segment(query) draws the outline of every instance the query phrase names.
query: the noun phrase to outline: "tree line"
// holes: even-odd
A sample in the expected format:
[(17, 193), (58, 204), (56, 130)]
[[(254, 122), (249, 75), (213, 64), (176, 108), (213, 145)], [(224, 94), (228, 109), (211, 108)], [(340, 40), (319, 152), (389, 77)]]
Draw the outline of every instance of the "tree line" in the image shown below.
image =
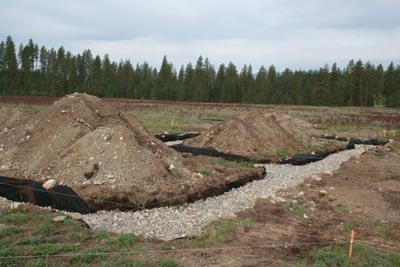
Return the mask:
[(216, 69), (208, 60), (200, 56), (194, 66), (190, 63), (177, 69), (164, 56), (160, 69), (152, 67), (146, 62), (133, 66), (129, 60), (122, 60), (118, 63), (111, 61), (107, 54), (102, 57), (92, 54), (89, 49), (75, 55), (61, 47), (57, 49), (39, 46), (30, 39), (27, 44), (20, 44), (18, 50), (10, 35), (0, 45), (0, 94), (4, 96), (18, 95), (29, 96), (54, 96), (58, 97), (75, 92), (84, 92), (101, 97), (170, 100), (208, 102), (274, 104), (344, 106), (375, 106), (400, 107), (400, 66), (391, 63), (385, 68), (380, 64), (376, 66), (368, 62), (350, 60), (345, 68), (339, 68), (335, 62), (332, 66), (326, 65), (316, 70), (295, 70), (285, 69), (279, 73), (273, 65), (266, 67), (262, 66), (256, 73), (250, 65), (245, 65), (239, 70), (231, 61), (228, 65), (222, 64)]

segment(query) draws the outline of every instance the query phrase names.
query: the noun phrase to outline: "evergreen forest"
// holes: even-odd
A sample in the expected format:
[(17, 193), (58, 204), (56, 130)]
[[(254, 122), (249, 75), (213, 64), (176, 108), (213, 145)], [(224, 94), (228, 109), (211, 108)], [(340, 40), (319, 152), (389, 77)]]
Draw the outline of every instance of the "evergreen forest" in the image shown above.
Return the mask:
[(215, 67), (208, 59), (201, 56), (193, 66), (190, 62), (185, 66), (176, 67), (164, 56), (159, 70), (145, 62), (134, 67), (129, 60), (118, 62), (112, 62), (107, 54), (102, 57), (92, 54), (89, 49), (75, 55), (61, 47), (57, 49), (39, 46), (30, 39), (27, 44), (21, 44), (17, 47), (10, 35), (0, 45), (0, 96), (48, 96), (59, 97), (76, 92), (84, 92), (101, 97), (206, 102), (274, 104), (340, 106), (375, 106), (400, 107), (400, 66), (392, 63), (385, 67), (360, 60), (350, 60), (345, 68), (339, 68), (336, 63), (313, 70), (296, 70), (286, 69), (279, 71), (272, 65), (255, 70), (249, 65), (237, 67), (232, 62)]

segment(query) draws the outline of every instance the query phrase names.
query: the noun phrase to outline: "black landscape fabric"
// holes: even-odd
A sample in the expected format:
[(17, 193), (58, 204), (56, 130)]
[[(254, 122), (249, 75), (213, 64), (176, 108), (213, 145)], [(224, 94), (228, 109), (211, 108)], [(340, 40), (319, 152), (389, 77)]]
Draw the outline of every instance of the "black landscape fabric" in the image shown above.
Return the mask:
[(0, 196), (13, 201), (24, 202), (29, 202), (36, 205), (45, 207), (49, 206), (56, 209), (85, 214), (93, 212), (88, 206), (70, 187), (58, 185), (48, 190), (47, 190), (42, 187), (43, 183), (25, 179), (20, 179), (0, 176)]

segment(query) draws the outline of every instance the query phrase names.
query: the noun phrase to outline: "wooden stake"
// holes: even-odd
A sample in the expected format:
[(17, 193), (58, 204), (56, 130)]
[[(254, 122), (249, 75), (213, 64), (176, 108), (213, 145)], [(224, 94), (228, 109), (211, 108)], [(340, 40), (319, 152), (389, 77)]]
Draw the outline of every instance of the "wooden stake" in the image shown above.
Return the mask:
[(172, 119), (171, 122), (171, 128), (174, 128), (174, 119)]
[(351, 233), (350, 245), (349, 250), (349, 259), (351, 259), (353, 250), (354, 238), (354, 230), (352, 230)]

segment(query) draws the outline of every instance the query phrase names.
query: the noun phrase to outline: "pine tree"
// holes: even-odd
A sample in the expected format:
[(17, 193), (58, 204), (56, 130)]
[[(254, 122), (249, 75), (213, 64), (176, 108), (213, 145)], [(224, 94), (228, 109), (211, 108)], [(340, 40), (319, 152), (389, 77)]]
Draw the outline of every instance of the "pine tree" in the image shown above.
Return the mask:
[(241, 98), (240, 90), (239, 87), (238, 74), (236, 68), (236, 67), (231, 61), (225, 71), (225, 76), (222, 84), (220, 100), (221, 102), (230, 103), (236, 103), (240, 102)]
[(4, 63), (6, 71), (6, 75), (5, 92), (8, 95), (12, 94), (16, 95), (17, 93), (17, 76), (18, 68), (16, 54), (15, 45), (10, 35), (9, 37), (8, 35), (5, 46), (4, 59)]
[(254, 84), (254, 92), (253, 94), (249, 96), (250, 101), (253, 103), (261, 104), (266, 102), (267, 98), (268, 91), (267, 78), (267, 72), (263, 65), (261, 66), (256, 76), (256, 78)]

